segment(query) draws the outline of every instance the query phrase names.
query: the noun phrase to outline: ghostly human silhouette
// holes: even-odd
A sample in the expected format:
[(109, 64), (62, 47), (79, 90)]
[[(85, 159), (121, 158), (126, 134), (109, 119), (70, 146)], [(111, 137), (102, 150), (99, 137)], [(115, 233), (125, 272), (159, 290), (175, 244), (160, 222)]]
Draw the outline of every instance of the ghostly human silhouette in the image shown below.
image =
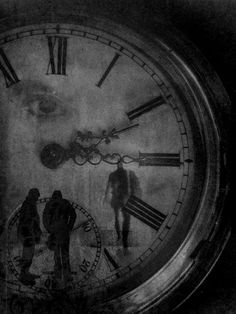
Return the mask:
[[(2, 254), (2, 250), (0, 247), (0, 278), (5, 278), (5, 268), (2, 262), (1, 261)], [(0, 217), (0, 238), (4, 230), (4, 226), (5, 222), (3, 218), (2, 220)]]
[(29, 190), (28, 195), (22, 205), (20, 212), (18, 228), (17, 232), (19, 237), (23, 244), (23, 248), (21, 262), (21, 270), (19, 279), (22, 283), (26, 284), (31, 285), (35, 284), (35, 279), (39, 277), (38, 275), (32, 274), (29, 271), (34, 256), (35, 246), (37, 244), (40, 242), (42, 232), (40, 228), (40, 219), (38, 214), (37, 209), (36, 203), (40, 195), (40, 194), (37, 188), (33, 188)]
[(71, 279), (71, 275), (69, 253), (70, 232), (73, 228), (76, 219), (76, 215), (75, 211), (73, 207), (68, 200), (62, 198), (62, 194), (61, 191), (54, 191), (51, 199), (46, 205), (43, 214), (43, 223), (46, 229), (49, 233), (48, 246), (50, 249), (54, 251), (54, 273), (55, 279), (61, 279), (65, 281)]
[[(139, 196), (141, 195), (141, 191), (138, 179), (134, 172), (129, 170), (124, 169), (121, 161), (117, 166), (117, 168), (114, 172), (110, 173), (107, 184), (105, 194), (105, 199), (107, 202), (109, 193), (111, 196), (110, 200), (110, 204), (114, 211), (115, 219), (115, 228), (117, 235), (118, 240), (122, 238), (122, 243), (125, 250), (128, 246), (128, 239), (130, 228), (130, 214), (125, 211), (123, 207), (129, 198), (129, 196), (134, 195)], [(120, 210), (123, 216), (122, 231), (120, 227), (119, 214)]]

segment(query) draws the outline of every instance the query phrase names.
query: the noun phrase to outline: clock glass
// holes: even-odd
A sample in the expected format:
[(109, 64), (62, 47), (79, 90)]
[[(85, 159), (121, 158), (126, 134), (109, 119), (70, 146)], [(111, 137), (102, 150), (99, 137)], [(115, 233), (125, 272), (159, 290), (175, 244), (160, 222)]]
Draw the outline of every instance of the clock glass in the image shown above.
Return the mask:
[[(143, 37), (118, 30), (109, 31), (95, 26), (60, 24), (42, 24), (35, 26), (23, 27), (4, 34), (0, 39), (1, 180), (2, 207), (7, 222), (5, 236), (6, 241), (1, 241), (2, 263), (8, 266), (4, 275), (9, 293), (23, 294), (30, 298), (35, 295), (45, 298), (53, 291), (66, 291), (70, 297), (88, 299), (89, 306), (122, 298), (131, 291), (136, 291), (149, 280), (159, 274), (155, 282), (155, 291), (161, 291), (179, 269), (186, 267), (189, 262), (185, 257), (187, 251), (177, 255), (180, 246), (194, 230), (198, 230), (197, 224), (211, 215), (211, 205), (216, 194), (218, 174), (214, 167), (218, 161), (216, 128), (202, 89), (198, 85), (196, 79), (175, 52), (158, 40), (153, 48)], [(210, 190), (211, 181), (216, 185)], [(168, 263), (173, 266), (166, 271)], [(169, 262), (175, 258), (174, 266)]]

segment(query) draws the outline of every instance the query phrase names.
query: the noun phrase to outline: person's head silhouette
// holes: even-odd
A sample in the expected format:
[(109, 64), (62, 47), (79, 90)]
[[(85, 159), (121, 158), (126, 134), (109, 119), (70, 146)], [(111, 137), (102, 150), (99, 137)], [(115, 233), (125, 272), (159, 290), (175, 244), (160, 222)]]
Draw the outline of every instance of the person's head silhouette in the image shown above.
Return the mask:
[(30, 200), (35, 201), (37, 201), (40, 196), (39, 190), (37, 188), (33, 188), (29, 190), (27, 198)]
[(62, 194), (60, 190), (55, 190), (52, 195), (52, 199), (62, 199)]
[(123, 169), (123, 162), (121, 161), (119, 161), (117, 165), (118, 170), (119, 169)]

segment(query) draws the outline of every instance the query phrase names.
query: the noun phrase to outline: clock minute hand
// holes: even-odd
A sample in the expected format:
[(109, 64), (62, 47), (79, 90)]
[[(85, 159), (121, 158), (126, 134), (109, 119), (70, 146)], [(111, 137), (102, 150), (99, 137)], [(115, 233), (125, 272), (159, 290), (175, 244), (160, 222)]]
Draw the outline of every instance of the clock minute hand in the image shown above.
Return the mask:
[(126, 127), (119, 130), (113, 129), (113, 133), (111, 134), (115, 135), (125, 132), (129, 130), (138, 126), (140, 125), (137, 123)]
[(118, 139), (118, 134), (123, 133), (135, 127), (139, 126), (139, 124), (137, 123), (132, 125), (131, 125), (118, 130), (115, 128), (114, 128), (110, 131), (103, 130), (101, 135), (97, 136), (98, 135), (95, 135), (91, 132), (90, 131), (84, 134), (83, 132), (79, 131), (77, 133), (77, 137), (81, 139), (82, 141), (97, 140), (98, 140), (98, 142), (87, 147), (87, 149), (91, 151), (97, 147), (101, 142), (105, 141), (106, 144), (108, 144), (112, 141), (110, 140), (115, 138)]

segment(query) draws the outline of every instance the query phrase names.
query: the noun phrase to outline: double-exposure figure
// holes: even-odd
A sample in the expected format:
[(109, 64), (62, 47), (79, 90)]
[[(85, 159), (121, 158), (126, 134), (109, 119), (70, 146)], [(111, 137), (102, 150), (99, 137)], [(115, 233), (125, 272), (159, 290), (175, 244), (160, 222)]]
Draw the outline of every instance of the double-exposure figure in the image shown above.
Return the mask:
[[(114, 211), (115, 221), (115, 228), (117, 235), (118, 240), (122, 239), (123, 248), (126, 249), (128, 246), (128, 239), (130, 228), (130, 214), (123, 209), (124, 205), (125, 205), (131, 195), (141, 196), (141, 191), (138, 179), (134, 172), (129, 170), (124, 169), (121, 161), (117, 167), (117, 168), (114, 172), (110, 173), (107, 184), (105, 194), (105, 200), (110, 202), (110, 204)], [(119, 213), (121, 211), (123, 217), (122, 230), (120, 226)], [(110, 198), (107, 197), (110, 195)]]
[(23, 283), (27, 285), (34, 285), (36, 277), (37, 278), (41, 276), (33, 274), (29, 272), (33, 260), (35, 249), (35, 245), (39, 244), (42, 232), (40, 228), (40, 219), (37, 210), (37, 205), (36, 203), (40, 195), (40, 194), (37, 188), (33, 188), (29, 190), (28, 195), (22, 205), (20, 210), (20, 214), (18, 228), (17, 232), (20, 239), (23, 245), (23, 248), (21, 260), (21, 268), (19, 280)]
[(73, 207), (68, 200), (62, 198), (62, 194), (61, 191), (54, 191), (51, 199), (46, 205), (43, 214), (43, 223), (45, 227), (49, 234), (48, 243), (48, 248), (54, 251), (54, 275), (56, 280), (61, 280), (66, 281), (71, 279), (70, 259), (69, 255), (70, 237), (70, 233), (73, 228), (76, 219), (76, 215), (75, 211)]

